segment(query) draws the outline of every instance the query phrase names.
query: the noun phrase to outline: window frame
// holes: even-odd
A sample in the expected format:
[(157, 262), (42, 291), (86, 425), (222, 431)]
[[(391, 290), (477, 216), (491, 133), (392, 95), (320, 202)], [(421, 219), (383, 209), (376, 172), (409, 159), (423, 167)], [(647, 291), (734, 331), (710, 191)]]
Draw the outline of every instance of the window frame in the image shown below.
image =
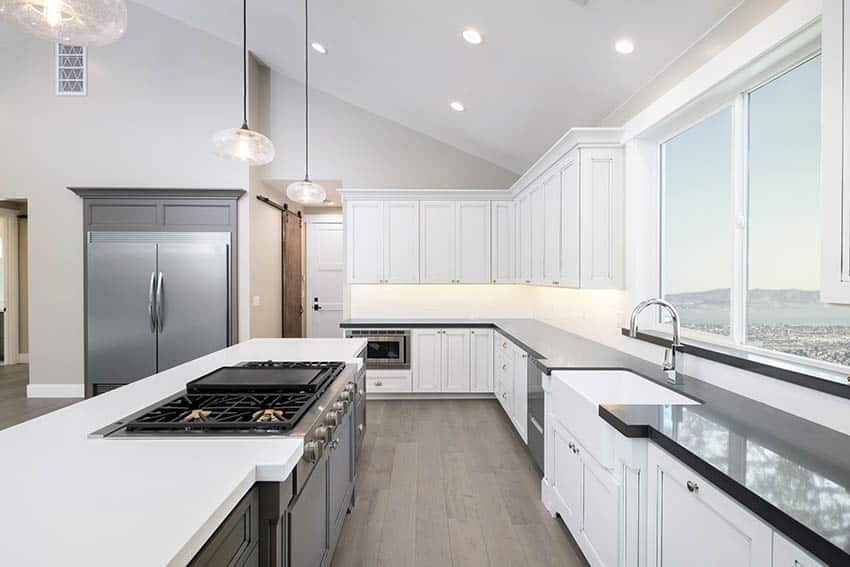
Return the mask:
[[(772, 60), (758, 68), (741, 70), (739, 77), (732, 77), (712, 92), (707, 92), (690, 109), (686, 109), (652, 129), (651, 136), (655, 153), (656, 221), (657, 266), (654, 291), (660, 297), (664, 297), (664, 274), (665, 266), (664, 241), (665, 233), (664, 144), (717, 113), (732, 107), (732, 137), (730, 150), (732, 154), (731, 189), (732, 193), (731, 224), (734, 232), (732, 256), (729, 260), (733, 263), (729, 315), (730, 335), (722, 335), (684, 328), (680, 329), (682, 337), (694, 343), (734, 350), (803, 367), (809, 367), (836, 373), (846, 376), (850, 367), (838, 364), (781, 352), (747, 344), (747, 293), (748, 289), (749, 233), (749, 107), (751, 94), (771, 82), (822, 55), (818, 26), (817, 37), (776, 51)], [(659, 309), (652, 322), (645, 327), (648, 331), (671, 335), (671, 325), (664, 321), (663, 311)]]

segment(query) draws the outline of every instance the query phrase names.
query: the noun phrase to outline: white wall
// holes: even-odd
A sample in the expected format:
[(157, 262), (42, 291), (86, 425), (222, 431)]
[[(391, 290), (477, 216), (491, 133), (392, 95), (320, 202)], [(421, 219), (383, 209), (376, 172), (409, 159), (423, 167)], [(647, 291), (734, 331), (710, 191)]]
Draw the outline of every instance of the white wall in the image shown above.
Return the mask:
[(248, 168), (213, 156), (210, 136), (218, 129), (237, 126), (241, 123), (240, 49), (130, 2), (130, 23), (126, 37), (109, 47), (88, 50), (88, 97), (56, 97), (55, 92), (54, 45), (32, 38), (8, 27), (0, 27), (0, 120), (5, 134), (0, 137), (0, 198), (26, 197), (29, 205), (30, 247), (30, 378), (32, 384), (75, 384), (73, 390), (83, 392), (83, 265), (82, 202), (66, 186), (130, 186), (220, 188), (246, 188)]
[[(310, 90), (310, 174), (313, 179), (340, 179), (344, 187), (393, 188), (433, 188), (506, 189), (519, 177), (512, 172), (415, 131), (319, 91)], [(304, 85), (274, 71), (271, 78), (272, 104), (270, 133), (276, 145), (279, 157), (266, 169), (267, 179), (299, 179), (304, 177)]]

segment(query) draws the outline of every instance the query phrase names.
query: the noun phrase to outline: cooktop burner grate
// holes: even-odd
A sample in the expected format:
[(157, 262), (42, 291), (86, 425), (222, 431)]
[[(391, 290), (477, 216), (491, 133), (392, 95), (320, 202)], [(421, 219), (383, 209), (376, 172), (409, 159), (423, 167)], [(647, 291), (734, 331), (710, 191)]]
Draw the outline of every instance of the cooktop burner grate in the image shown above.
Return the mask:
[(125, 428), (129, 432), (155, 432), (159, 433), (205, 431), (232, 432), (281, 432), (291, 430), (317, 399), (316, 393), (243, 394), (237, 393), (217, 393), (213, 394), (186, 394), (168, 401), (127, 423)]

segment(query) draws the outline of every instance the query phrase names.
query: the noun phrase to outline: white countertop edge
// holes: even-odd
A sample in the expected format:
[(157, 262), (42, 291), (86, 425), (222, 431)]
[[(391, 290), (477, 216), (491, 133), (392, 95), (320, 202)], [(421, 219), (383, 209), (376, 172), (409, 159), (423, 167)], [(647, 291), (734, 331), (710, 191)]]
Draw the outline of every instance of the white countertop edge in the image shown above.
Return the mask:
[(257, 482), (281, 482), (286, 480), (292, 472), (303, 454), (303, 443), (301, 443), (297, 451), (293, 451), (288, 459), (284, 464), (266, 465), (258, 465), (248, 471), (243, 480), (236, 485), (231, 493), (174, 557), (168, 564), (169, 567), (185, 567), (193, 559), (237, 505)]

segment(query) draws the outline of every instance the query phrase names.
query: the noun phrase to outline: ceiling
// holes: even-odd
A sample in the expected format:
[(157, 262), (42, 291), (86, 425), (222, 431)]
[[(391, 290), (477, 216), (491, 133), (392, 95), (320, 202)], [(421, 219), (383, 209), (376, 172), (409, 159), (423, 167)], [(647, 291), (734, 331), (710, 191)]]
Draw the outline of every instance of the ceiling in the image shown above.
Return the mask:
[[(311, 84), (322, 91), (521, 174), (570, 127), (596, 125), (638, 91), (739, 4), (743, 0), (546, 0), (427, 0), (314, 0), (310, 5), (310, 36), (328, 47), (329, 53), (323, 56), (311, 51)], [(300, 0), (251, 0), (248, 5), (249, 48), (270, 67), (296, 79), (304, 76), (304, 6)], [(241, 2), (237, 0), (136, 0), (142, 4), (235, 44), (241, 43)], [(460, 35), (465, 26), (474, 26), (484, 34), (484, 43), (476, 47), (465, 44)], [(613, 49), (616, 39), (626, 36), (634, 40), (636, 51), (625, 57)], [(462, 100), (467, 110), (459, 114), (448, 107), (451, 100)]]

